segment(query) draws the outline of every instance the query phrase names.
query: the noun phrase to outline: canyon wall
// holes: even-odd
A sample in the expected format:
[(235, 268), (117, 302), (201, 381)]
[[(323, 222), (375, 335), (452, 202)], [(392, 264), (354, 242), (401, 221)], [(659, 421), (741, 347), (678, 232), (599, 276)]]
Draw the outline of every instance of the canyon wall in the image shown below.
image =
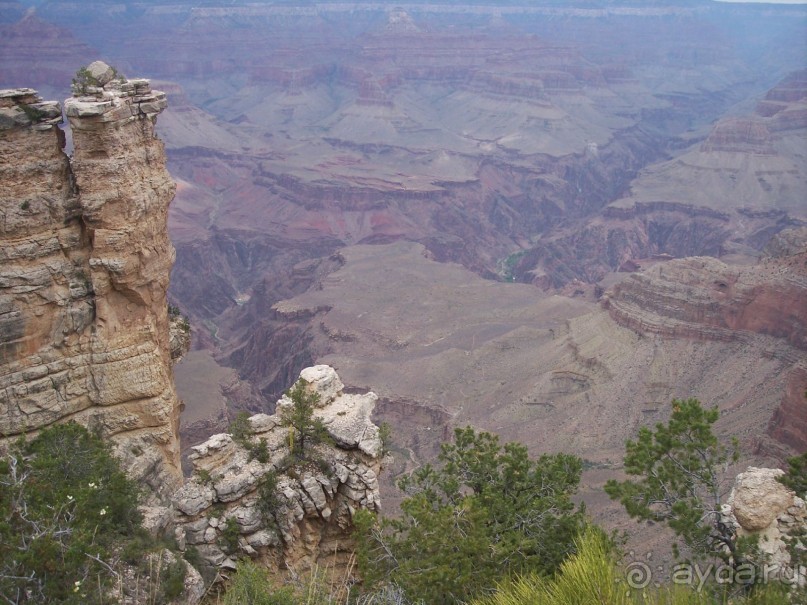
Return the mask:
[(43, 103), (34, 90), (24, 89), (0, 92), (0, 198), (2, 202), (0, 292), (0, 432), (5, 440), (32, 433), (55, 422), (75, 420), (110, 438), (130, 475), (147, 484), (158, 494), (167, 495), (180, 484), (178, 429), (180, 406), (173, 384), (166, 294), (174, 253), (167, 234), (167, 209), (176, 189), (165, 167), (164, 147), (154, 134), (155, 118), (166, 106), (165, 95), (151, 89), (148, 80), (119, 81), (100, 63), (79, 96), (66, 100), (66, 112), (72, 126), (74, 150), (71, 160), (64, 153), (65, 136), (59, 128), (61, 109), (56, 102)]
[(638, 332), (694, 340), (716, 340), (729, 341), (746, 339), (752, 334), (762, 334), (781, 338), (796, 349), (807, 350), (807, 310), (804, 305), (804, 294), (807, 290), (806, 251), (785, 258), (767, 259), (754, 266), (732, 267), (710, 257), (695, 257), (660, 263), (643, 272), (635, 273), (615, 286), (603, 302), (615, 321)]

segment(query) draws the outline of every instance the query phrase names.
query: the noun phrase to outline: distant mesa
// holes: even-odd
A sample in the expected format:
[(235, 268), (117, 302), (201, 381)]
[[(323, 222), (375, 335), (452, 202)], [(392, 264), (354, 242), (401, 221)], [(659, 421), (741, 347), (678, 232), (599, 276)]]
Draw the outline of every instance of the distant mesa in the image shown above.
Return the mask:
[(754, 118), (734, 118), (720, 121), (715, 127), (701, 147), (701, 151), (706, 152), (718, 151), (769, 155), (775, 153), (771, 140), (770, 132), (764, 121)]

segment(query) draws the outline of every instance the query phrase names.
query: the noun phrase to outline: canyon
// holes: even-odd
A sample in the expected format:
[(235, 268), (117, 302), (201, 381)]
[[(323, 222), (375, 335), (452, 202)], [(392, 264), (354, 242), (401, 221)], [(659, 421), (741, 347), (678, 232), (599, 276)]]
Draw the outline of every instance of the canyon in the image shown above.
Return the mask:
[[(100, 56), (126, 74), (148, 74), (170, 102), (157, 126), (177, 188), (167, 221), (176, 256), (168, 297), (191, 319), (193, 348), (174, 368), (185, 408), (181, 420), (186, 473), (194, 469), (194, 447), (225, 428), (237, 410), (269, 414), (303, 368), (325, 363), (338, 370), (347, 394), (378, 393), (374, 418), (392, 423), (394, 460), (381, 479), (380, 491), (388, 511), (400, 500), (392, 479), (433, 457), (453, 426), (471, 424), (526, 443), (533, 452), (572, 451), (586, 459), (583, 496), (597, 516), (612, 526), (625, 526), (617, 509), (601, 495), (601, 483), (620, 468), (624, 442), (641, 426), (666, 420), (671, 398), (694, 396), (721, 409), (719, 432), (740, 438), (745, 462), (771, 466), (807, 447), (806, 380), (807, 72), (805, 68), (805, 7), (684, 1), (660, 3), (604, 2), (599, 9), (579, 3), (418, 4), (332, 3), (293, 5), (176, 2), (86, 2), (0, 3), (0, 86), (31, 86), (59, 98), (77, 68)], [(81, 127), (74, 132), (74, 168), (49, 144), (38, 155), (77, 173), (76, 184), (88, 203), (86, 223), (71, 209), (76, 240), (121, 229), (93, 210), (112, 189), (107, 172), (83, 186), (79, 167), (102, 161), (102, 148), (82, 157)], [(112, 252), (80, 258), (94, 292), (115, 294), (101, 314), (110, 326), (121, 320), (115, 305), (159, 298), (122, 283)], [(72, 322), (91, 294), (68, 285)], [(50, 195), (76, 204), (67, 175)], [(158, 238), (153, 258), (171, 264), (167, 243)]]
[[(162, 574), (163, 554), (172, 564), (192, 547), (198, 560), (184, 572), (184, 587), (174, 605), (200, 603), (206, 585), (196, 568), (212, 574), (207, 583), (234, 569), (239, 555), (258, 557), (281, 579), (296, 578), (321, 566), (348, 579), (355, 563), (351, 533), (355, 510), (380, 511), (379, 481), (384, 448), (379, 428), (370, 420), (378, 397), (374, 393), (349, 394), (333, 368), (321, 365), (302, 370), (299, 383), (326, 435), (297, 444), (283, 410), (296, 410), (295, 395), (277, 401), (278, 414), (245, 416), (243, 433), (218, 434), (192, 449), (193, 478), (185, 480), (180, 469), (179, 420), (182, 407), (174, 388), (173, 367), (189, 351), (188, 321), (167, 303), (168, 278), (175, 253), (168, 238), (168, 208), (176, 187), (166, 171), (164, 149), (154, 130), (157, 115), (166, 108), (165, 92), (152, 89), (148, 79), (122, 79), (111, 66), (96, 60), (78, 74), (73, 95), (64, 102), (74, 143), (70, 158), (65, 154), (61, 104), (43, 100), (34, 89), (0, 89), (0, 136), (3, 270), (0, 276), (0, 395), (3, 405), (0, 445), (4, 458), (12, 441), (29, 438), (56, 423), (78, 422), (110, 442), (123, 468), (144, 492), (140, 506), (144, 527), (156, 535), (175, 538), (177, 555), (161, 547), (157, 567)], [(116, 578), (115, 594), (128, 602), (143, 602), (140, 571), (123, 566), (120, 573), (105, 563)]]

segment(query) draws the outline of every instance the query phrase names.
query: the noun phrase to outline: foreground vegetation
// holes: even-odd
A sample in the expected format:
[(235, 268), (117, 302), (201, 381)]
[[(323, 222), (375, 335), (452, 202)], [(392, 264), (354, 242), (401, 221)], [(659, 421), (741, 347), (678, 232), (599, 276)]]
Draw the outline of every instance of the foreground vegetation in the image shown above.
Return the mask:
[[(630, 480), (609, 483), (606, 491), (639, 520), (666, 523), (681, 538), (680, 565), (668, 576), (643, 563), (622, 560), (618, 541), (589, 522), (571, 500), (580, 479), (581, 462), (573, 456), (557, 455), (530, 459), (520, 444), (500, 445), (497, 436), (467, 428), (455, 430), (454, 443), (444, 444), (436, 465), (426, 465), (399, 483), (407, 493), (400, 518), (378, 520), (369, 513), (358, 511), (355, 518), (359, 548), (357, 553), (364, 583), (346, 596), (334, 597), (336, 586), (314, 581), (297, 588), (273, 588), (265, 573), (250, 563), (242, 562), (223, 603), (252, 603), (270, 605), (420, 605), (469, 603), (480, 605), (805, 605), (807, 598), (787, 585), (760, 581), (759, 567), (764, 561), (753, 542), (741, 540), (720, 523), (719, 511), (730, 482), (728, 464), (736, 459), (736, 443), (722, 444), (712, 431), (718, 411), (704, 408), (696, 399), (673, 401), (670, 422), (641, 430), (637, 440), (626, 443), (625, 467)], [(790, 460), (790, 470), (780, 481), (800, 493), (807, 491), (807, 454)], [(730, 583), (715, 577), (716, 564), (733, 573)], [(790, 543), (794, 561), (805, 556), (797, 538)]]
[(462, 602), (482, 594), (503, 577), (528, 573), (552, 574), (573, 550), (575, 538), (584, 524), (584, 511), (573, 504), (571, 497), (577, 491), (582, 469), (582, 460), (567, 454), (543, 455), (533, 461), (523, 445), (512, 442), (502, 446), (496, 436), (485, 432), (478, 433), (469, 427), (455, 430), (454, 443), (443, 444), (436, 467), (428, 463), (400, 482), (399, 487), (409, 495), (401, 505), (402, 513), (399, 518), (382, 520), (377, 526), (374, 517), (365, 511), (358, 511), (355, 517), (359, 540), (359, 565), (366, 583), (370, 587), (392, 583), (402, 588), (409, 598), (437, 605)]
[(550, 579), (535, 575), (522, 577), (504, 585), (491, 597), (474, 601), (473, 605), (711, 605), (732, 603), (736, 605), (780, 605), (787, 602), (787, 588), (779, 585), (759, 586), (745, 596), (731, 598), (726, 594), (714, 594), (713, 590), (684, 585), (652, 586), (641, 589), (636, 588), (634, 582), (620, 567), (611, 542), (600, 529), (589, 527), (577, 540), (577, 552), (563, 563), (558, 574)]
[[(141, 496), (138, 487), (127, 477), (103, 440), (75, 422), (45, 428), (31, 442), (18, 441), (0, 457), (0, 596), (5, 603), (58, 603), (87, 605), (117, 603), (124, 590), (124, 584), (117, 582), (124, 569), (130, 569), (136, 578), (132, 590), (149, 594), (151, 604), (168, 602), (184, 590), (185, 564), (181, 560), (172, 565), (153, 562), (148, 553), (162, 550), (164, 546), (143, 530), (138, 505)], [(149, 586), (138, 586), (139, 578)]]
[[(501, 444), (497, 436), (470, 428), (456, 429), (453, 442), (444, 444), (436, 463), (425, 465), (399, 483), (406, 494), (398, 519), (379, 519), (364, 510), (354, 516), (360, 583), (319, 573), (290, 586), (275, 586), (265, 571), (247, 559), (241, 560), (225, 591), (207, 602), (225, 605), (586, 605), (807, 605), (806, 591), (792, 592), (788, 586), (762, 583), (758, 578), (722, 583), (711, 575), (690, 583), (674, 576), (649, 577), (637, 578), (635, 564), (621, 559), (618, 540), (593, 525), (572, 499), (580, 482), (582, 460), (561, 453), (531, 459), (523, 444)], [(187, 563), (180, 559), (170, 565), (153, 564), (155, 554), (165, 547), (143, 530), (138, 510), (139, 490), (124, 474), (105, 441), (73, 422), (45, 429), (31, 442), (18, 441), (0, 455), (0, 601), (10, 603), (114, 604), (125, 597), (151, 605), (168, 602), (182, 593)], [(674, 401), (670, 422), (641, 430), (637, 439), (626, 444), (625, 467), (629, 480), (608, 483), (607, 492), (639, 520), (666, 523), (681, 540), (680, 560), (692, 565), (713, 560), (735, 571), (742, 565), (758, 566), (765, 563), (754, 543), (741, 540), (721, 524), (719, 515), (729, 463), (735, 459), (735, 445), (721, 443), (711, 431), (718, 412), (704, 409), (697, 400)], [(322, 428), (311, 421), (313, 403), (302, 390), (294, 393), (283, 421), (291, 430), (295, 455), (303, 459), (322, 438)], [(782, 482), (800, 494), (807, 492), (807, 456), (793, 458)], [(793, 561), (805, 564), (804, 535), (795, 535), (787, 542)], [(148, 584), (143, 592), (124, 586), (123, 573)]]

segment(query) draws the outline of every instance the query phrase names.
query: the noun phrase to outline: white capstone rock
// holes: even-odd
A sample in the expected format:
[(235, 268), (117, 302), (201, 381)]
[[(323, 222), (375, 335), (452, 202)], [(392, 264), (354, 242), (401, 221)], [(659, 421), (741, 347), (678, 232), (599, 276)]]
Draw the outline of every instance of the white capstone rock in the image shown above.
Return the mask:
[(332, 367), (325, 365), (319, 365), (307, 368), (300, 372), (300, 377), (309, 383), (311, 387), (319, 393), (320, 397), (319, 405), (323, 407), (332, 402), (342, 391), (344, 386), (336, 372)]

